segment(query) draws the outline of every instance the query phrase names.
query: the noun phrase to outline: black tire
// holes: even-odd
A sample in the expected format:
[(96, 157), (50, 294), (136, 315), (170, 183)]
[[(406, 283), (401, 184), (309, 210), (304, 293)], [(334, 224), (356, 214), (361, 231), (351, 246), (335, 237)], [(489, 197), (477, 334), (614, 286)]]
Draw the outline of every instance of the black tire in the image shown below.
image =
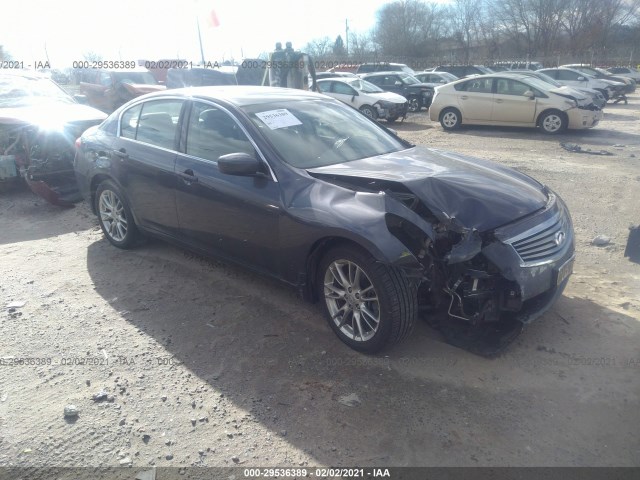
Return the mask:
[(420, 111), (422, 107), (422, 103), (419, 97), (413, 96), (409, 97), (408, 98), (408, 111), (412, 113), (415, 113)]
[(605, 100), (606, 101), (610, 100), (610, 97), (606, 89), (594, 89), (596, 90), (602, 94), (604, 96)]
[(100, 226), (105, 236), (110, 243), (119, 248), (128, 249), (134, 247), (140, 238), (140, 234), (135, 224), (133, 216), (125, 197), (117, 185), (112, 180), (104, 180), (98, 187), (96, 191), (95, 202), (95, 209), (97, 213)]
[(458, 129), (462, 123), (461, 114), (456, 108), (448, 107), (443, 110), (440, 114), (440, 122), (444, 130), (448, 130), (449, 131)]
[[(382, 264), (368, 253), (353, 246), (339, 246), (327, 252), (319, 264), (318, 277), (316, 283), (317, 293), (330, 326), (340, 340), (355, 350), (368, 353), (375, 353), (406, 338), (411, 331), (417, 314), (417, 296), (415, 284), (408, 279), (402, 270)], [(346, 276), (346, 283), (338, 279), (340, 275), (338, 269)], [(361, 273), (356, 277), (357, 268)]]
[(396, 119), (400, 118), (396, 116), (394, 117), (387, 118), (387, 123), (392, 124), (398, 120)]
[(547, 134), (554, 135), (563, 132), (568, 127), (568, 122), (566, 114), (558, 110), (549, 110), (542, 113), (539, 118), (538, 123), (542, 131)]
[(372, 107), (368, 105), (363, 105), (365, 106), (360, 107), (360, 112), (362, 113), (373, 120), (376, 120), (378, 116), (376, 110)]

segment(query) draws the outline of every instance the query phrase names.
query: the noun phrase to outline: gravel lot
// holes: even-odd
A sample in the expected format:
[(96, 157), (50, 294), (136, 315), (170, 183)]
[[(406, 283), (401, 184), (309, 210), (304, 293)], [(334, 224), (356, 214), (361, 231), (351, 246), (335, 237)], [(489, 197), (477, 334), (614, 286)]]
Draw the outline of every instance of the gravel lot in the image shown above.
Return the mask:
[[(85, 204), (67, 210), (49, 205), (24, 189), (0, 195), (0, 326), (2, 330), (0, 377), (0, 465), (43, 466), (278, 466), (361, 465), (396, 466), (640, 466), (640, 266), (623, 257), (630, 224), (640, 224), (640, 95), (634, 95), (627, 105), (608, 105), (603, 122), (595, 129), (550, 137), (529, 129), (471, 127), (447, 134), (423, 112), (396, 126), (401, 135), (418, 144), (470, 154), (512, 166), (545, 182), (567, 201), (573, 216), (577, 238), (577, 264), (566, 293), (549, 313), (528, 327), (504, 355), (490, 361), (443, 343), (438, 333), (421, 321), (407, 342), (380, 356), (365, 356), (351, 351), (334, 336), (316, 306), (303, 303), (290, 288), (234, 266), (204, 260), (156, 240), (130, 252), (109, 246)], [(612, 152), (613, 156), (582, 155), (562, 150), (561, 140)], [(81, 411), (75, 420), (64, 419), (63, 410), (70, 403)], [(612, 243), (599, 247), (590, 244), (596, 235), (608, 235)], [(100, 401), (91, 398), (102, 389), (113, 397)], [(21, 308), (4, 308), (15, 301), (26, 302)]]

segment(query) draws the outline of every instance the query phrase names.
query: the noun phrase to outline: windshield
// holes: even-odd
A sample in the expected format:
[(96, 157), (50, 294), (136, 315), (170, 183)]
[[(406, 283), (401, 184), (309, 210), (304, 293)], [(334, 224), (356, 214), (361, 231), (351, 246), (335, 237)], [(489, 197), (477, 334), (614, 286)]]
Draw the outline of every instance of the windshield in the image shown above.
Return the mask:
[(402, 150), (408, 147), (388, 133), (380, 126), (357, 111), (338, 102), (331, 102), (321, 99), (288, 101), (267, 104), (250, 105), (243, 108), (253, 123), (279, 154), (284, 161), (297, 168), (311, 168), (342, 163)]
[(446, 72), (439, 72), (438, 75), (449, 82), (454, 81), (458, 79), (458, 77), (450, 73)]
[(9, 75), (0, 75), (0, 107), (5, 108), (10, 108), (26, 106), (44, 102), (53, 102), (76, 103), (73, 99), (54, 83), (50, 79)]
[(154, 85), (158, 83), (150, 72), (128, 72), (115, 72), (112, 74), (116, 82), (119, 82), (133, 84), (150, 84)]
[(367, 81), (359, 79), (354, 78), (353, 80), (349, 79), (350, 80), (344, 80), (350, 85), (357, 90), (363, 93), (379, 93), (384, 91), (375, 85)]
[(402, 82), (407, 85), (417, 84), (421, 83), (420, 81), (411, 75), (407, 74), (401, 74), (400, 77)]
[(549, 88), (549, 83), (547, 83), (547, 82), (534, 77), (528, 77), (525, 83), (526, 83), (542, 91), (548, 91), (550, 87)]

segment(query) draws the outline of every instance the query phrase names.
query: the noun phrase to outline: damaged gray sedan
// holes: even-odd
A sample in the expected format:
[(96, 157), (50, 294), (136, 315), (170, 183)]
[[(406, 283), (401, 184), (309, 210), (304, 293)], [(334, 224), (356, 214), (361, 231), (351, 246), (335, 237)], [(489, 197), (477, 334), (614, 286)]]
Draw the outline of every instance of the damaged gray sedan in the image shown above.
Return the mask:
[(108, 241), (120, 248), (133, 248), (141, 234), (157, 236), (203, 254), (234, 261), (297, 287), (305, 299), (320, 302), (332, 329), (345, 344), (362, 352), (376, 352), (405, 338), (420, 314), (442, 331), (446, 340), (463, 348), (485, 343), (478, 353), (494, 353), (555, 302), (567, 284), (573, 266), (574, 236), (570, 214), (561, 199), (545, 186), (517, 171), (481, 160), (409, 144), (389, 130), (339, 102), (320, 94), (267, 87), (204, 87), (149, 94), (124, 105), (99, 126), (87, 130), (79, 141), (74, 169), (82, 192), (93, 208)]

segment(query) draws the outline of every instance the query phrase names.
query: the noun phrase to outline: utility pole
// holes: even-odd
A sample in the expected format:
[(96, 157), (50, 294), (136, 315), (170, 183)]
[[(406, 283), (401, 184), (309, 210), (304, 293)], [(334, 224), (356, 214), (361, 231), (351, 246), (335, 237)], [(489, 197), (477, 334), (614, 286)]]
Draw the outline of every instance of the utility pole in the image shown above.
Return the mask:
[(349, 54), (349, 34), (348, 19), (345, 19), (345, 25), (346, 51), (346, 55), (348, 58)]
[(199, 21), (198, 17), (196, 15), (197, 30), (199, 42), (200, 51), (201, 55), (202, 65), (203, 67), (205, 64), (205, 58), (204, 54), (200, 28)]

